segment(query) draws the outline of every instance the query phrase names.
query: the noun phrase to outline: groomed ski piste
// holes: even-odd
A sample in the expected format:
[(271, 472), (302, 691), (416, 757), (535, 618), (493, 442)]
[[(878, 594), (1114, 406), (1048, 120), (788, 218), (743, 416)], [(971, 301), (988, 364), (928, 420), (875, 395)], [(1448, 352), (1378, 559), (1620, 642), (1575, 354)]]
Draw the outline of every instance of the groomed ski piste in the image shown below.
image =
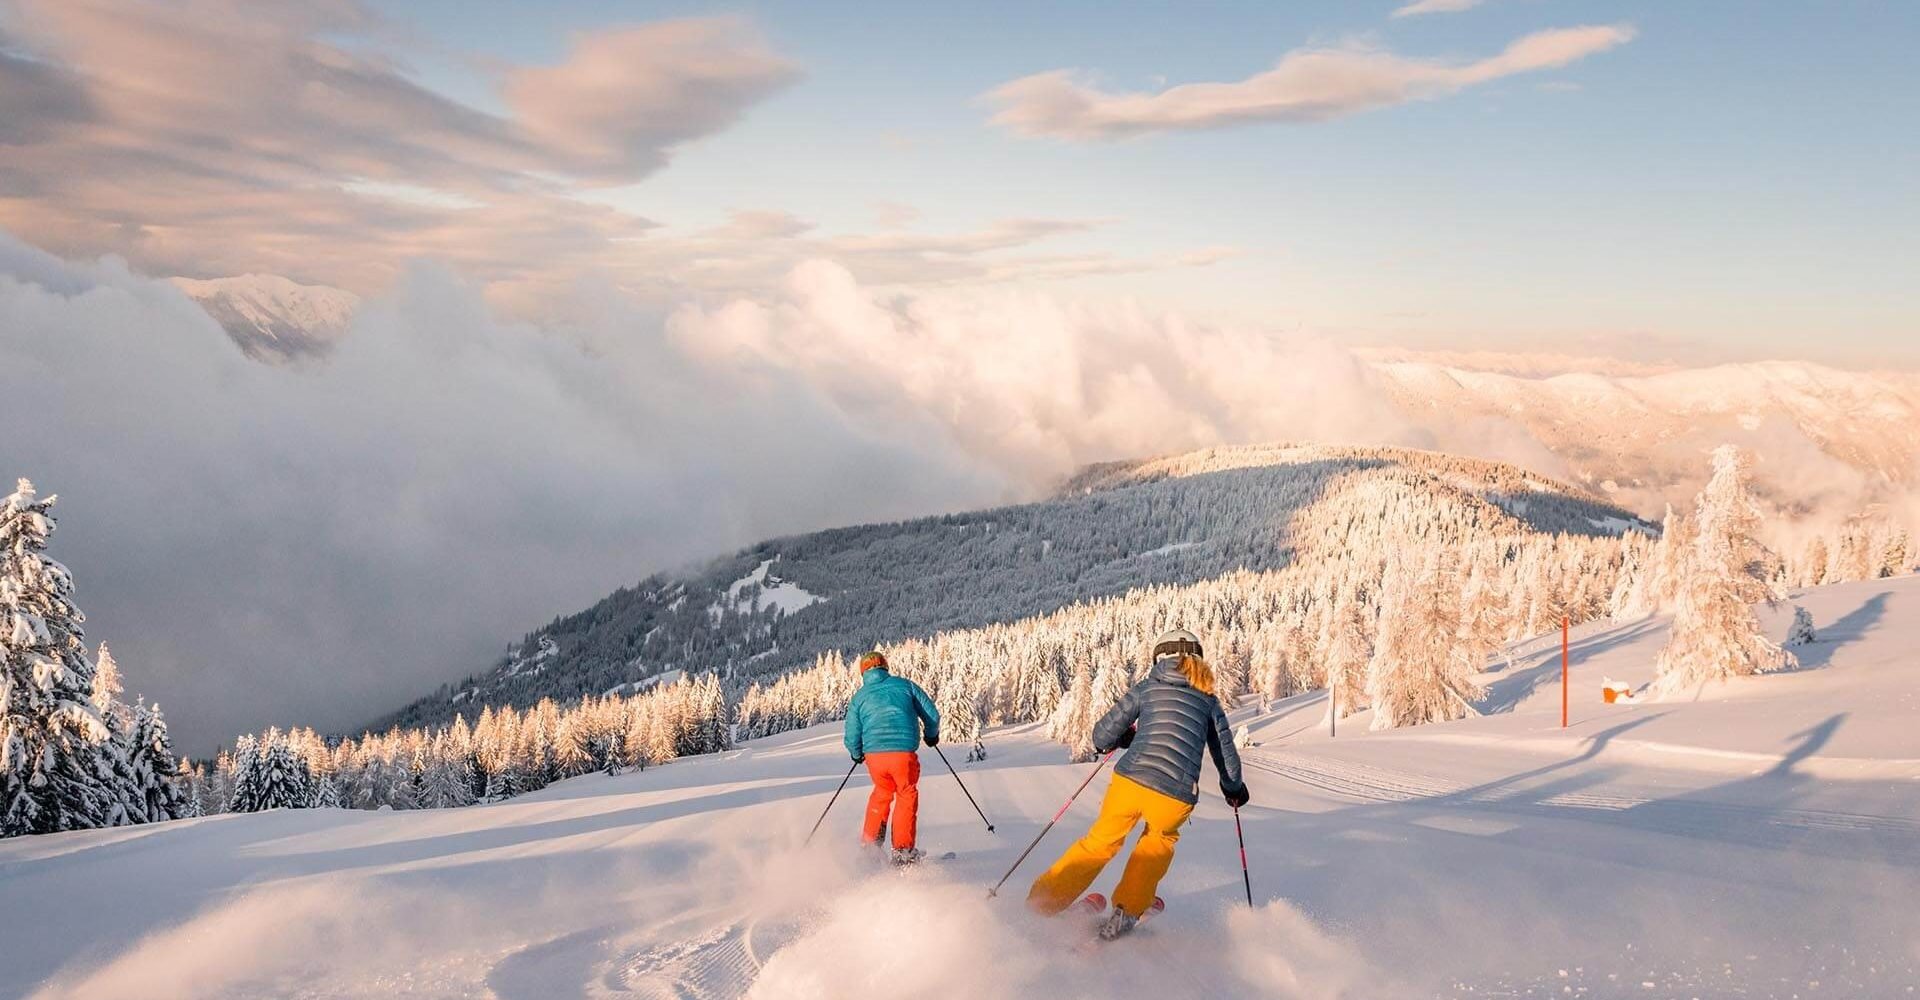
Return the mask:
[[(995, 900), (986, 891), (1089, 771), (1028, 726), (989, 733), (990, 759), (960, 769), (999, 831), (989, 834), (935, 755), (923, 753), (921, 846), (959, 857), (901, 872), (873, 863), (853, 843), (867, 783), (857, 775), (810, 847), (800, 843), (848, 767), (834, 724), (618, 777), (588, 775), (498, 805), (420, 812), (277, 811), (0, 842), (0, 995), (37, 998), (336, 997), (660, 998), (1335, 997), (1907, 997), (1920, 986), (1920, 578), (1823, 587), (1792, 598), (1812, 612), (1821, 641), (1798, 649), (1801, 670), (1720, 685), (1691, 702), (1602, 704), (1602, 679), (1645, 684), (1666, 632), (1663, 618), (1577, 631), (1572, 641), (1572, 726), (1561, 731), (1558, 635), (1521, 647), (1511, 667), (1490, 671), (1483, 718), (1374, 734), (1363, 712), (1327, 738), (1321, 694), (1232, 713), (1258, 744), (1244, 751), (1254, 802), (1243, 812), (1256, 908), (1246, 906), (1231, 815), (1209, 779), (1161, 893), (1169, 909), (1134, 937), (1089, 949), (1087, 920), (1034, 918), (1021, 905), (1027, 883), (1089, 823), (1108, 778), (1101, 775)], [(1775, 637), (1784, 634), (1792, 603), (1762, 613)], [(1094, 886), (1109, 892), (1118, 862)]]

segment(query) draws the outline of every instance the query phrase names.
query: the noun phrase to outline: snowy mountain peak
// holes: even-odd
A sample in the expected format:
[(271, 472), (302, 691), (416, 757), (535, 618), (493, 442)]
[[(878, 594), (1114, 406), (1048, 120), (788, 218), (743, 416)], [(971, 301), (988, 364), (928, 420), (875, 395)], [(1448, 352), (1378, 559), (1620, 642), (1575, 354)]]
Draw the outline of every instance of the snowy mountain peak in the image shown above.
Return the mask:
[(353, 293), (328, 286), (299, 284), (276, 274), (252, 274), (201, 280), (176, 277), (171, 280), (220, 324), (248, 356), (262, 361), (281, 362), (325, 353), (346, 330), (360, 301)]

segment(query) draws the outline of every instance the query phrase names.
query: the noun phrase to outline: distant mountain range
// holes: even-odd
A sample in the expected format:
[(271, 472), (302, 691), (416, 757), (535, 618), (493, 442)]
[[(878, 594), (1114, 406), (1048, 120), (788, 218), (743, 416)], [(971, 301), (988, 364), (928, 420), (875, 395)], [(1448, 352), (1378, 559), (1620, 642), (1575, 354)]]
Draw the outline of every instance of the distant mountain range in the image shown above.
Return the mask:
[(1537, 377), (1473, 370), (1433, 361), (1373, 361), (1379, 383), (1411, 420), (1434, 429), (1436, 445), (1449, 450), (1518, 457), (1534, 447), (1561, 463), (1522, 457), (1526, 464), (1560, 472), (1646, 515), (1658, 515), (1662, 501), (1681, 501), (1699, 488), (1707, 470), (1705, 455), (1719, 443), (1738, 443), (1757, 455), (1756, 478), (1773, 499), (1788, 507), (1848, 515), (1908, 493), (1920, 482), (1920, 374), (1844, 371), (1805, 362), (1759, 362), (1635, 375), (1574, 373)]
[(261, 361), (283, 362), (321, 355), (345, 333), (360, 299), (353, 293), (327, 286), (305, 285), (272, 274), (248, 274), (238, 276), (203, 280), (175, 278), (171, 281), (206, 311), (247, 355)]

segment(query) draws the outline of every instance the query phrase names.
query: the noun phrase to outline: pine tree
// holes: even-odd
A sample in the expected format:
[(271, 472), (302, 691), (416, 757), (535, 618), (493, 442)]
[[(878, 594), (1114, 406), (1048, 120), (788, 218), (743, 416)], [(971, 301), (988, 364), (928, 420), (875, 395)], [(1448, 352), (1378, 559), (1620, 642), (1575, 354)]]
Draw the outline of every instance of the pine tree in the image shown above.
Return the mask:
[(252, 812), (258, 809), (260, 778), (260, 749), (258, 741), (251, 733), (240, 737), (229, 759), (230, 766), (229, 790), (226, 799), (225, 812)]
[(1131, 686), (1130, 671), (1110, 661), (1095, 673), (1091, 691), (1089, 727), (1124, 698)]
[(1693, 519), (1677, 513), (1668, 504), (1663, 522), (1661, 537), (1654, 550), (1654, 603), (1659, 610), (1673, 609), (1688, 576), (1688, 561), (1693, 553), (1695, 528)]
[(101, 746), (109, 734), (91, 699), (95, 669), (84, 644), (83, 615), (72, 600), (73, 581), (68, 569), (44, 555), (55, 521), (50, 512), (57, 497), (38, 498), (31, 482), (21, 478), (14, 493), (0, 500), (0, 836), (96, 827), (110, 820), (114, 795), (102, 776)]
[(90, 699), (101, 718), (111, 728), (128, 728), (133, 717), (120, 697), (124, 689), (120, 671), (107, 643), (103, 642), (99, 644), (95, 662), (95, 671)]
[(1829, 551), (1824, 536), (1816, 535), (1807, 542), (1801, 561), (1801, 567), (1798, 577), (1802, 586), (1818, 586), (1826, 582), (1829, 562)]
[(1337, 718), (1346, 718), (1365, 707), (1367, 673), (1373, 655), (1372, 642), (1365, 609), (1357, 598), (1346, 598), (1337, 606), (1330, 624), (1331, 632), (1327, 643), (1326, 672), (1330, 696), (1329, 715), (1337, 711)]
[(337, 783), (332, 776), (321, 776), (313, 781), (311, 800), (307, 807), (332, 809), (343, 807), (343, 799)]
[(1458, 719), (1475, 713), (1470, 704), (1484, 694), (1473, 678), (1484, 665), (1484, 650), (1460, 641), (1461, 621), (1458, 605), (1459, 583), (1451, 563), (1436, 552), (1418, 570), (1403, 565), (1391, 570), (1384, 585), (1378, 641), (1368, 667), (1366, 693), (1374, 712), (1370, 728), (1378, 730)]
[(102, 642), (98, 648), (90, 700), (108, 732), (106, 738), (98, 743), (95, 762), (99, 780), (108, 793), (106, 801), (107, 812), (102, 818), (102, 826), (128, 825), (173, 818), (172, 812), (152, 816), (147, 807), (146, 786), (150, 778), (136, 773), (136, 738), (132, 731), (134, 713), (118, 698), (124, 689), (118, 667), (107, 644)]
[(1747, 458), (1733, 446), (1721, 446), (1713, 455), (1713, 474), (1697, 500), (1692, 550), (1678, 591), (1675, 614), (1668, 641), (1658, 657), (1654, 693), (1659, 699), (1681, 696), (1711, 681), (1779, 669), (1795, 662), (1793, 657), (1762, 635), (1751, 604), (1773, 598), (1769, 579), (1770, 559), (1754, 535), (1761, 515), (1749, 491)]
[(179, 779), (180, 763), (176, 758), (164, 717), (158, 705), (143, 704), (136, 708), (130, 733), (128, 758), (134, 796), (145, 821), (158, 822), (186, 816), (189, 811)]
[(1095, 755), (1091, 739), (1091, 729), (1098, 716), (1093, 709), (1093, 681), (1090, 666), (1084, 660), (1076, 662), (1071, 683), (1065, 696), (1061, 698), (1051, 719), (1049, 729), (1050, 738), (1068, 745), (1071, 760), (1075, 762), (1091, 760)]
[(1816, 630), (1810, 613), (1802, 606), (1796, 605), (1794, 609), (1794, 615), (1785, 644), (1787, 647), (1803, 646), (1817, 641)]
[(289, 741), (277, 733), (270, 731), (265, 752), (261, 755), (258, 769), (257, 790), (253, 811), (281, 808), (307, 808), (313, 804), (314, 794), (312, 776), (304, 760), (298, 755)]
[(1908, 532), (1904, 529), (1898, 529), (1890, 534), (1882, 554), (1878, 574), (1879, 578), (1888, 578), (1905, 574), (1908, 570), (1909, 548), (1910, 542)]

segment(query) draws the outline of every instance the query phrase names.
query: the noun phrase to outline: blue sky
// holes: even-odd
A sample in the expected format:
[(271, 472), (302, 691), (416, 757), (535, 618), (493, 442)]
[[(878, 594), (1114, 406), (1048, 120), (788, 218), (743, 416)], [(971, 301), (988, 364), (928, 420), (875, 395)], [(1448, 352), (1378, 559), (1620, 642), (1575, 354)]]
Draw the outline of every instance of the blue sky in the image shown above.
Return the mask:
[[(1393, 19), (1394, 3), (962, 5), (956, 6), (617, 4), (478, 4), (465, 1), (394, 4), (443, 50), (416, 58), (424, 76), (478, 103), (490, 100), (485, 80), (462, 60), (479, 52), (532, 63), (562, 58), (569, 35), (636, 18), (741, 12), (806, 75), (727, 131), (681, 149), (668, 169), (615, 193), (615, 202), (675, 227), (712, 224), (734, 208), (781, 208), (833, 231), (871, 229), (879, 200), (914, 206), (926, 228), (965, 228), (1012, 216), (1113, 219), (1113, 223), (1054, 245), (1147, 255), (1230, 245), (1241, 255), (1212, 267), (1073, 281), (1083, 295), (1131, 294), (1191, 313), (1374, 340), (1504, 347), (1556, 343), (1698, 359), (1810, 352), (1852, 364), (1914, 362), (1920, 244), (1920, 92), (1907, 61), (1920, 30), (1920, 7), (1899, 4), (1569, 3), (1493, 0), (1464, 12)], [(1460, 93), (1310, 124), (1263, 124), (1087, 143), (1023, 137), (990, 125), (980, 96), (1005, 81), (1049, 69), (1078, 68), (1112, 89), (1150, 90), (1182, 82), (1243, 79), (1298, 47), (1361, 42), (1410, 56), (1479, 58), (1532, 31), (1583, 24), (1631, 24), (1634, 41), (1564, 68), (1501, 79)]]

